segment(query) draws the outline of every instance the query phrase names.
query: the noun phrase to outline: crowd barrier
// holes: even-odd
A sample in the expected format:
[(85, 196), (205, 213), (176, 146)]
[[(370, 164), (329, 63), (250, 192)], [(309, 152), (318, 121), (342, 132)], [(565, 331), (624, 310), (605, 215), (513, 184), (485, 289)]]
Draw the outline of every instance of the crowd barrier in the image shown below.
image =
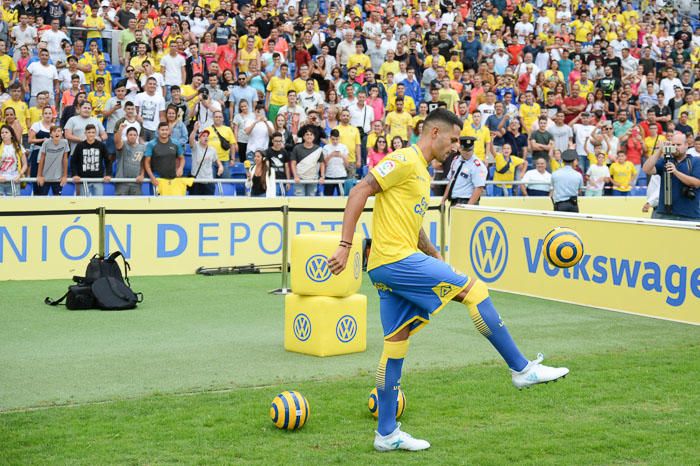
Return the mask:
[[(700, 325), (700, 250), (698, 243), (700, 223), (645, 220), (597, 215), (583, 215), (481, 207), (467, 209), (457, 208), (451, 210), (450, 231), (450, 265), (482, 279), (491, 289)], [(556, 226), (570, 227), (578, 232), (584, 244), (584, 255), (580, 263), (569, 269), (560, 269), (549, 264), (544, 255), (543, 237)]]

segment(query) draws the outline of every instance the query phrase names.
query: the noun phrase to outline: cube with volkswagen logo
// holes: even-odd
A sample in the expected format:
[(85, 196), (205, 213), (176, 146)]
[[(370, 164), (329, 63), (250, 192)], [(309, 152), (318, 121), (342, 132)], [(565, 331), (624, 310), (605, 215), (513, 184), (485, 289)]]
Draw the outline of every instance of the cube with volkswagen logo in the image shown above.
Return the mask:
[(346, 297), (356, 293), (360, 288), (362, 281), (362, 238), (361, 234), (355, 234), (352, 241), (352, 245), (345, 270), (337, 276), (332, 274), (328, 265), (328, 260), (336, 250), (341, 239), (340, 232), (315, 232), (297, 235), (292, 239), (291, 260), (291, 288), (296, 294), (310, 296), (323, 296)]
[(292, 293), (285, 296), (285, 319), (284, 344), (285, 350), (323, 357), (328, 356), (366, 351), (366, 329), (367, 299), (365, 295), (355, 294), (342, 298), (318, 296), (303, 296)]

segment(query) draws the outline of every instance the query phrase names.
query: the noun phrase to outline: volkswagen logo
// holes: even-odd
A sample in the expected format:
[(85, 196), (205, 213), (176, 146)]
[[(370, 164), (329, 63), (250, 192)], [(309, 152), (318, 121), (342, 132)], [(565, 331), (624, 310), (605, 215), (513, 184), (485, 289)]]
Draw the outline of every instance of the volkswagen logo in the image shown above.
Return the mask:
[(339, 341), (343, 343), (347, 343), (354, 339), (356, 335), (357, 331), (357, 323), (354, 317), (350, 315), (343, 315), (338, 321), (336, 328), (336, 335)]
[(353, 270), (354, 278), (358, 280), (362, 267), (361, 260), (359, 251), (358, 253), (357, 251), (354, 256), (353, 265)]
[(331, 272), (328, 264), (328, 260), (326, 256), (317, 253), (309, 258), (306, 263), (306, 273), (309, 279), (315, 282), (323, 282), (327, 280), (331, 277)]
[(293, 331), (296, 338), (302, 342), (307, 340), (310, 338), (312, 330), (311, 323), (308, 317), (305, 314), (301, 313), (294, 318), (293, 325)]
[(486, 283), (496, 282), (505, 270), (508, 258), (508, 243), (506, 234), (504, 229), (500, 222), (492, 217), (483, 217), (475, 226), (473, 230), (470, 242), (470, 256), (472, 267), (479, 278)]

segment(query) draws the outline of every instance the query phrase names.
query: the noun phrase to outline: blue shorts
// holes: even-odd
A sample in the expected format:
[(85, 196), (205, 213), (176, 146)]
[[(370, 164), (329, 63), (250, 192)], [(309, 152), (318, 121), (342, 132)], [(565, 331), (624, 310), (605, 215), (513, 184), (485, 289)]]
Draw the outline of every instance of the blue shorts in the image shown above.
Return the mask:
[(380, 301), (380, 314), (385, 338), (391, 337), (405, 327), (409, 325), (411, 336), (428, 323), (431, 315), (437, 313), (466, 287), (470, 281), (467, 276), (456, 272), (446, 263), (421, 253), (415, 253), (399, 261), (377, 267), (369, 272), (370, 279), (378, 290)]

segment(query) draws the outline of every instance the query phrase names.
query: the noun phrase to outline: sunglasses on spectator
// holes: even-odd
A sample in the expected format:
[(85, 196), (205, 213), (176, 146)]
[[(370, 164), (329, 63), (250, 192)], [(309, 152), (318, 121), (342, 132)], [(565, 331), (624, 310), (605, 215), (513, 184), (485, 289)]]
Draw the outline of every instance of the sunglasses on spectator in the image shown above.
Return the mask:
[(126, 71), (127, 73), (136, 71), (133, 69), (127, 69)]

